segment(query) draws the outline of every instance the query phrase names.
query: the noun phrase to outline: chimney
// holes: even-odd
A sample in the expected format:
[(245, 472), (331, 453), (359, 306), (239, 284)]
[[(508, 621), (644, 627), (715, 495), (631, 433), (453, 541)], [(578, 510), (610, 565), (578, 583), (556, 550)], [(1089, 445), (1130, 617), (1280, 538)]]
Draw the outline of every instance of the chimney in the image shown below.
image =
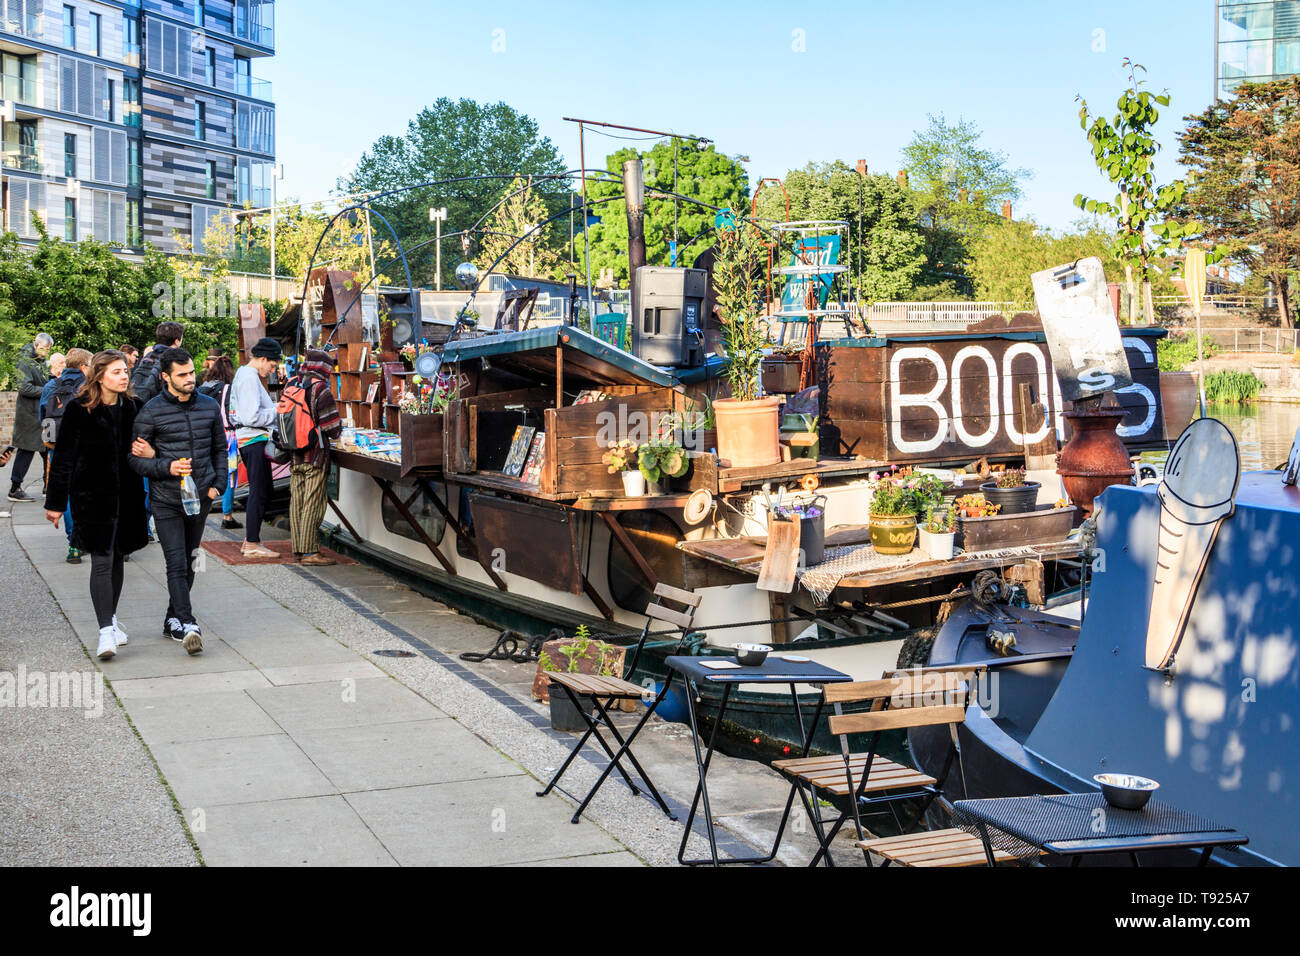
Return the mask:
[(1012, 218), (1012, 206), (1011, 201), (1007, 200), (1002, 203), (1002, 217), (1010, 221)]
[(900, 170), (897, 175), (897, 182), (900, 188), (907, 189), (908, 187), (908, 175), (906, 170)]
[(868, 174), (867, 163), (866, 159), (858, 159), (856, 163), (856, 170), (859, 175), (864, 177)]

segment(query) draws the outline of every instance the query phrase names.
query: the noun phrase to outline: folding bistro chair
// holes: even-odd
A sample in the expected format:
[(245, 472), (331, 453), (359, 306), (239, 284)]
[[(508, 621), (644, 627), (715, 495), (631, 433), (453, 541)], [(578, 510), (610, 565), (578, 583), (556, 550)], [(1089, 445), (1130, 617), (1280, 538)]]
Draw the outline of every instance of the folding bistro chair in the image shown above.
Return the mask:
[[(571, 822), (577, 824), (583, 812), (613, 770), (617, 769), (634, 794), (641, 793), (621, 764), (625, 755), (664, 813), (671, 819), (676, 819), (631, 750), (631, 745), (667, 694), (671, 681), (666, 681), (657, 696), (647, 703), (646, 711), (625, 740), (609, 715), (609, 708), (618, 701), (644, 699), (646, 695), (643, 687), (619, 677), (561, 672), (547, 674), (552, 694), (558, 688), (567, 695), (587, 724), (587, 728), (555, 775), (538, 796), (544, 796), (553, 789), (590, 737), (594, 736), (610, 760), (573, 815)], [(691, 632), (693, 618), (701, 599), (698, 595), (660, 583), (655, 586), (655, 598), (646, 609), (647, 620), (626, 673), (634, 673), (653, 621), (667, 622), (682, 633), (677, 646), (678, 652)], [(599, 722), (604, 723), (620, 747), (616, 754), (600, 733)], [(683, 610), (676, 610), (663, 604), (661, 600), (679, 605)], [(594, 718), (590, 712), (593, 708), (598, 713)]]
[[(955, 759), (961, 770), (957, 725), (964, 721), (966, 705), (976, 670), (946, 668), (927, 671), (902, 671), (892, 678), (826, 686), (824, 699), (835, 708), (828, 727), (840, 738), (842, 755), (778, 761), (772, 765), (795, 783), (821, 846), (809, 866), (824, 860), (833, 867), (830, 844), (851, 815), (866, 863), (871, 866), (871, 850), (884, 857), (886, 866), (892, 861), (928, 866), (972, 865), (986, 861), (982, 840), (957, 828), (914, 835), (908, 832), (920, 822), (933, 801), (939, 794)], [(937, 778), (882, 757), (877, 751), (882, 732), (942, 724), (949, 725), (951, 745)], [(883, 804), (890, 812), (902, 836), (868, 841), (861, 823), (861, 809)], [(845, 798), (849, 805), (828, 828), (822, 813), (819, 793)], [(893, 807), (897, 801), (919, 799), (922, 806), (906, 827)], [(866, 753), (851, 753), (848, 734), (871, 733)], [(844, 715), (845, 704), (871, 701), (870, 711)]]

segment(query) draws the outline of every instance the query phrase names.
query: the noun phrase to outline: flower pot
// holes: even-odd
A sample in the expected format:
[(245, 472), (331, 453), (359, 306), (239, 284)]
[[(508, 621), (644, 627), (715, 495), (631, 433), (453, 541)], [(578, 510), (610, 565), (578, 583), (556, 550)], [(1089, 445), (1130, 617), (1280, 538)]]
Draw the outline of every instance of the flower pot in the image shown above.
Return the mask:
[(568, 694), (561, 689), (551, 693), (549, 698), (551, 717), (551, 725), (553, 729), (566, 732), (578, 732), (586, 730), (587, 726), (579, 709), (575, 707)]
[(980, 487), (980, 491), (991, 504), (1001, 505), (1000, 515), (1029, 513), (1035, 511), (1040, 482), (1027, 482), (1020, 486), (1000, 489), (995, 482), (985, 482)]
[(621, 472), (621, 475), (624, 491), (626, 497), (639, 497), (646, 495), (646, 480), (639, 470), (628, 470)]
[(1072, 430), (1071, 438), (1059, 454), (1057, 471), (1062, 477), (1066, 492), (1071, 500), (1087, 515), (1091, 515), (1094, 500), (1110, 485), (1130, 483), (1134, 472), (1128, 451), (1115, 430), (1126, 415), (1125, 410), (1108, 408), (1069, 412), (1064, 415)]
[(954, 554), (955, 532), (937, 533), (918, 528), (919, 546), (933, 560), (950, 560)]
[(713, 404), (718, 434), (718, 456), (732, 468), (772, 465), (781, 461), (779, 437), (779, 418), (780, 400), (774, 396), (768, 396), (755, 400), (719, 399)]
[(825, 541), (825, 512), (812, 516), (800, 516), (800, 547), (803, 552), (804, 563), (805, 567), (811, 567), (821, 563), (824, 559)]
[(900, 555), (910, 553), (915, 543), (918, 529), (915, 515), (874, 515), (870, 516), (869, 529), (872, 545), (879, 554)]

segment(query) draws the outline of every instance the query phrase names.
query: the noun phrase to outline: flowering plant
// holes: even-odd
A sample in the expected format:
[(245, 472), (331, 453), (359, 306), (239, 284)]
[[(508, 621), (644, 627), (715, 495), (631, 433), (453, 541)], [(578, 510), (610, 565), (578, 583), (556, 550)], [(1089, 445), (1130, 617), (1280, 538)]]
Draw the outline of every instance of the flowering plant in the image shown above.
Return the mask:
[(411, 377), (410, 381), (415, 386), (414, 390), (408, 388), (404, 393), (399, 403), (401, 413), (413, 415), (424, 415), (444, 412), (450, 403), (456, 399), (458, 391), (454, 379), (450, 376), (439, 376), (434, 383), (429, 383), (417, 375)]
[(963, 496), (956, 499), (955, 507), (962, 515), (969, 518), (990, 517), (997, 515), (1002, 505), (990, 503), (982, 494), (977, 493)]
[(399, 349), (399, 356), (408, 363), (413, 364), (418, 354), (416, 346), (408, 343)]
[(638, 467), (638, 445), (632, 441), (622, 440), (611, 445), (602, 457), (602, 463), (606, 465), (610, 474), (615, 474), (622, 471), (632, 471)]
[(918, 515), (942, 502), (943, 483), (935, 476), (927, 474), (914, 474), (909, 471), (901, 472), (892, 469), (890, 473), (876, 473), (871, 482), (872, 496), (870, 509), (871, 515), (884, 516)]

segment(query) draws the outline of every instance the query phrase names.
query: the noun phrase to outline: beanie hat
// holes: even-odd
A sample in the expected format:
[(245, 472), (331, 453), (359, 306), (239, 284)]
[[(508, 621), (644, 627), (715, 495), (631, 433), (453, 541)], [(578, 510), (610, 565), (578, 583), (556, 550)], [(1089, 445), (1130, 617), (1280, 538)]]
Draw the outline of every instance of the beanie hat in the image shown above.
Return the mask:
[(274, 360), (278, 362), (282, 357), (282, 351), (279, 343), (275, 340), (268, 337), (264, 337), (255, 344), (251, 350), (251, 356), (259, 358), (266, 358)]

